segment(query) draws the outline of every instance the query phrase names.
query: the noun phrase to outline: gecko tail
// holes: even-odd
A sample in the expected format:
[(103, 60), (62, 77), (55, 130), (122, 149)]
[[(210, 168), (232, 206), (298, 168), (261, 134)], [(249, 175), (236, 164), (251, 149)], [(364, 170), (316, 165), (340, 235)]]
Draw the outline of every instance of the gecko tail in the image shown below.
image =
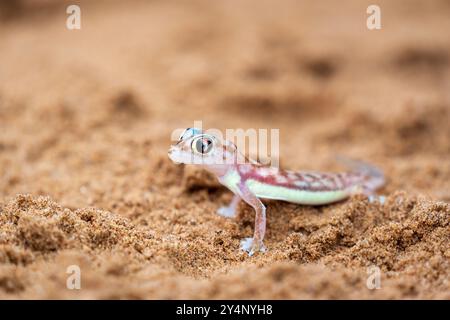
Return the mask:
[(377, 167), (362, 161), (348, 158), (344, 156), (339, 155), (335, 157), (337, 161), (347, 167), (353, 172), (357, 173), (364, 176), (365, 180), (363, 182), (363, 187), (369, 193), (373, 192), (382, 187), (385, 183), (385, 178), (382, 170)]

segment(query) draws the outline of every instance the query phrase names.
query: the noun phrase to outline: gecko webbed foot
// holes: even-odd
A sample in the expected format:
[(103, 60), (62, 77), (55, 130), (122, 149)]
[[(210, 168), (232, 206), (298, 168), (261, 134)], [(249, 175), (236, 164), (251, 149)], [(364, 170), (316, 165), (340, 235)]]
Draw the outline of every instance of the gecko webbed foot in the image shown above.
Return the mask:
[(253, 238), (245, 238), (240, 241), (241, 246), (241, 250), (246, 251), (251, 257), (254, 253), (259, 252), (266, 252), (266, 249), (262, 241), (256, 241), (255, 242)]
[(224, 207), (220, 207), (217, 211), (217, 214), (226, 218), (232, 218), (236, 217), (236, 209), (232, 207), (226, 206), (222, 206)]
[(232, 199), (232, 200), (228, 206), (223, 206), (218, 209), (217, 212), (218, 215), (228, 218), (232, 218), (236, 217), (238, 210), (238, 204), (240, 200), (240, 198), (238, 195), (234, 195)]

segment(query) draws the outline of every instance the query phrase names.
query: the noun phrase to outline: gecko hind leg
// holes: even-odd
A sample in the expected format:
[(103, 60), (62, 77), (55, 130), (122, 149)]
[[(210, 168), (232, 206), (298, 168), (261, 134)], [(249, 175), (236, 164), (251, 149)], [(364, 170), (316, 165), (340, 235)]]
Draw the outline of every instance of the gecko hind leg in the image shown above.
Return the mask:
[(369, 203), (373, 203), (378, 202), (383, 205), (385, 203), (386, 197), (381, 195), (377, 195), (374, 190), (365, 186), (359, 186), (361, 185), (357, 186), (356, 186), (353, 191), (355, 194), (360, 193), (365, 195), (366, 196), (367, 196)]
[(384, 196), (375, 194), (375, 193), (373, 189), (363, 187), (362, 190), (363, 192), (368, 198), (369, 203), (374, 203), (378, 202), (383, 205), (385, 203), (386, 197)]
[(383, 205), (385, 203), (386, 197), (384, 196), (375, 194), (374, 190), (371, 189), (363, 186), (359, 188), (361, 192), (367, 196), (369, 203), (373, 203), (378, 202)]
[(217, 211), (217, 214), (224, 217), (228, 218), (232, 218), (236, 217), (237, 213), (237, 207), (241, 199), (238, 195), (234, 195), (229, 205), (227, 206), (220, 207)]
[(384, 204), (386, 200), (386, 197), (381, 195), (377, 195), (371, 194), (372, 195), (368, 195), (368, 201), (371, 203), (379, 202), (380, 204)]

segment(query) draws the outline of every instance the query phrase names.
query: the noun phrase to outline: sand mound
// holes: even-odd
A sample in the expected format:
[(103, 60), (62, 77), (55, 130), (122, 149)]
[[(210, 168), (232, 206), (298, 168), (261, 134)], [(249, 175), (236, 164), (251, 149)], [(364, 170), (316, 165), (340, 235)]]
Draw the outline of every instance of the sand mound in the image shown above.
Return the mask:
[[(233, 235), (213, 232), (214, 236), (204, 235), (188, 244), (177, 244), (176, 240), (156, 235), (147, 228), (137, 227), (127, 219), (108, 212), (92, 208), (73, 210), (62, 207), (48, 198), (19, 195), (1, 208), (0, 227), (2, 231), (0, 246), (0, 287), (4, 293), (32, 294), (36, 289), (28, 270), (48, 265), (42, 277), (51, 283), (50, 289), (37, 296), (46, 298), (70, 293), (64, 287), (65, 266), (81, 263), (85, 288), (80, 295), (86, 297), (182, 298), (187, 296), (194, 298), (268, 298), (337, 298), (378, 297), (378, 292), (369, 292), (365, 286), (367, 267), (375, 265), (381, 268), (384, 286), (390, 288), (380, 296), (427, 297), (442, 297), (448, 292), (449, 232), (450, 208), (448, 204), (407, 198), (402, 192), (389, 197), (386, 204), (369, 205), (362, 197), (336, 207), (323, 208), (320, 213), (308, 210), (290, 219), (289, 214), (277, 217), (278, 221), (269, 218), (269, 229), (273, 224), (284, 225), (290, 235), (277, 243), (270, 241), (272, 248), (268, 254), (246, 264), (246, 268), (221, 276), (220, 271), (231, 261), (250, 260), (236, 249), (236, 241), (229, 242)], [(180, 274), (196, 274), (203, 268), (209, 268), (210, 281), (194, 281)], [(252, 219), (250, 210), (245, 209), (237, 224), (249, 227)], [(138, 286), (152, 287), (158, 284), (165, 288), (158, 291), (147, 291)], [(268, 258), (277, 261), (272, 267), (261, 267)], [(96, 292), (99, 281), (109, 284)], [(120, 286), (123, 293), (111, 293), (116, 286)], [(245, 285), (238, 285), (242, 277), (248, 280)], [(182, 285), (176, 284), (175, 278), (187, 282)], [(279, 228), (271, 228), (270, 233), (281, 232)], [(56, 274), (60, 276), (59, 285), (53, 278)], [(170, 291), (175, 284), (181, 291)], [(160, 268), (162, 262), (167, 264), (167, 270)], [(194, 291), (184, 287), (189, 284), (194, 287)], [(427, 288), (433, 288), (433, 293), (425, 293)], [(269, 203), (269, 210), (275, 209)], [(173, 279), (166, 278), (169, 273)], [(126, 284), (121, 283), (126, 278)]]

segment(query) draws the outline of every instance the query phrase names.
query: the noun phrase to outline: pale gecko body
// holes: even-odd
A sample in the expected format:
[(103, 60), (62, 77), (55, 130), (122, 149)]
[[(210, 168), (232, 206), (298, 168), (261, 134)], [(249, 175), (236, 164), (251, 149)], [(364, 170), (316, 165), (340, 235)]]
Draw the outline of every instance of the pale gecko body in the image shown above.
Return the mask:
[(238, 203), (241, 199), (254, 208), (256, 214), (254, 236), (241, 241), (241, 248), (251, 255), (256, 252), (266, 250), (263, 243), (266, 227), (266, 208), (260, 199), (269, 199), (278, 200), (305, 205), (321, 205), (333, 203), (347, 198), (353, 194), (359, 192), (371, 194), (385, 183), (382, 172), (373, 166), (354, 160), (344, 160), (353, 170), (349, 172), (335, 173), (301, 172), (289, 171), (263, 165), (246, 159), (232, 142), (226, 141), (195, 128), (187, 128), (178, 142), (169, 149), (169, 156), (174, 162), (199, 165), (215, 174), (220, 182), (235, 194), (229, 206), (220, 208), (217, 213), (226, 217), (235, 217)]

